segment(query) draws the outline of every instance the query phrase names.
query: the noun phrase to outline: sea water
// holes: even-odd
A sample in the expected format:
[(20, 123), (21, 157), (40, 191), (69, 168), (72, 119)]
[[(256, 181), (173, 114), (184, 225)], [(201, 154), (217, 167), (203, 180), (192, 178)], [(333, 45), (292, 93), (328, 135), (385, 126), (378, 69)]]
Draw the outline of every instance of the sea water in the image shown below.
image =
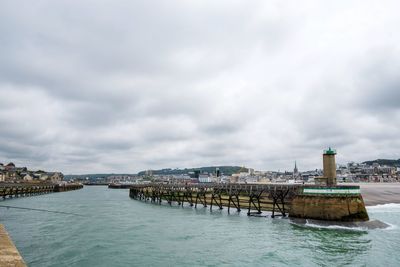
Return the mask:
[(197, 209), (187, 206), (183, 207), (153, 204), (130, 199), (128, 190), (109, 189), (103, 186), (88, 186), (81, 190), (0, 201), (0, 205), (4, 205), (64, 212), (74, 214), (64, 214), (0, 207), (0, 223), (4, 224), (28, 266), (215, 266), (400, 266), (400, 205), (394, 204), (381, 205), (367, 208), (370, 218), (380, 220), (390, 225), (387, 229), (368, 230), (359, 228), (333, 227), (320, 227), (312, 224), (300, 226), (292, 223), (287, 219), (264, 217), (248, 217), (245, 212), (228, 214), (226, 209), (212, 211), (199, 205)]

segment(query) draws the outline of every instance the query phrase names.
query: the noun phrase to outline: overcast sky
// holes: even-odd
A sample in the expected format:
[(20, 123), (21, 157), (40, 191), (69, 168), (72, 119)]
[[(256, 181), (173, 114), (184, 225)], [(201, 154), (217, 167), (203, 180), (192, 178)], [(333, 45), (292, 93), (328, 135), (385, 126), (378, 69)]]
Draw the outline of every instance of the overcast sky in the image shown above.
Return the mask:
[(400, 30), (399, 1), (233, 1), (183, 1), (98, 1), (34, 1), (0, 0), (0, 162), (13, 162), (33, 169), (58, 170), (66, 173), (126, 172), (131, 173), (146, 169), (207, 166), (212, 165), (243, 165), (261, 170), (292, 170), (296, 159), (300, 171), (322, 167), (322, 150), (330, 145), (338, 150), (337, 162), (372, 160), (378, 158), (400, 158)]

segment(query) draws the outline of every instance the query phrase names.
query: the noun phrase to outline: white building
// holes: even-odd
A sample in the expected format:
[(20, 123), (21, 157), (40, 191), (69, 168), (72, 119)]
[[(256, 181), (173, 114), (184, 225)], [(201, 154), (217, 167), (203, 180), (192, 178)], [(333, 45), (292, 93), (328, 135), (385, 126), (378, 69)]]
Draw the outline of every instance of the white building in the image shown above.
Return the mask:
[(210, 183), (212, 182), (212, 178), (208, 175), (204, 174), (200, 174), (198, 180), (199, 178), (199, 183)]
[(32, 181), (33, 179), (33, 177), (31, 175), (27, 174), (23, 177), (24, 182), (25, 181)]

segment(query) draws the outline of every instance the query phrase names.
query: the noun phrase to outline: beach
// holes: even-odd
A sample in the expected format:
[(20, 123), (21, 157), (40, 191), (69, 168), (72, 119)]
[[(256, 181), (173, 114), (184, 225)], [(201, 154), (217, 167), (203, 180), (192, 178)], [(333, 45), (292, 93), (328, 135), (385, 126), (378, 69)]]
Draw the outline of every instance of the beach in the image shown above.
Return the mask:
[(362, 183), (358, 184), (354, 184), (360, 186), (362, 195), (366, 206), (370, 206), (383, 204), (394, 203), (400, 203), (400, 183)]

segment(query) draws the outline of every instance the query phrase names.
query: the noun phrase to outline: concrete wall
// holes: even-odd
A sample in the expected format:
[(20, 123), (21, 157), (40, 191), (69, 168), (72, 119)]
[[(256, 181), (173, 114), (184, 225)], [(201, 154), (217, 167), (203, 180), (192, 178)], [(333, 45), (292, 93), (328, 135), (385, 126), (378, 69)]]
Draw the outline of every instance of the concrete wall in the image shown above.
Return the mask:
[(361, 195), (355, 195), (351, 196), (347, 195), (306, 195), (298, 195), (292, 200), (289, 217), (332, 221), (368, 221), (369, 219), (364, 203), (363, 199)]
[(5, 267), (26, 267), (26, 265), (18, 251), (12, 241), (5, 229), (3, 225), (0, 224), (0, 266)]

